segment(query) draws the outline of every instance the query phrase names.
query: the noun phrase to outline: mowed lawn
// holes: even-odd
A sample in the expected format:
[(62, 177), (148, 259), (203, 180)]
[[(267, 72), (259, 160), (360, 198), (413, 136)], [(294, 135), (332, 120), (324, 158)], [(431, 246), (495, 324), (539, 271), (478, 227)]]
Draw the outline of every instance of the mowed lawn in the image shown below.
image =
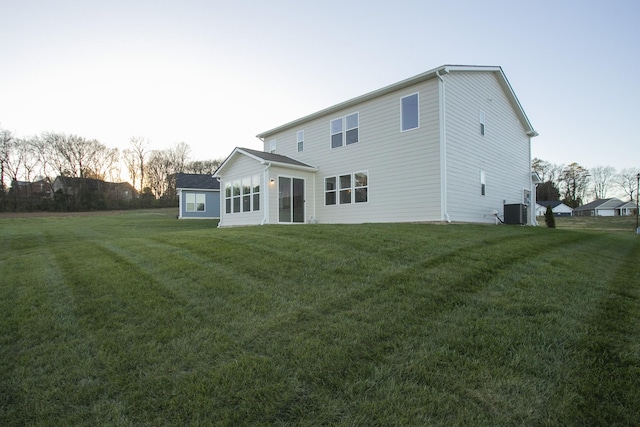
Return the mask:
[(132, 425), (386, 425), (497, 426), (638, 425), (640, 419), (640, 237), (624, 227), (580, 229), (560, 220), (558, 229), (513, 226), (405, 224), (271, 226), (219, 229), (210, 221), (176, 220), (174, 211), (139, 211), (101, 216), (0, 217), (0, 426)]

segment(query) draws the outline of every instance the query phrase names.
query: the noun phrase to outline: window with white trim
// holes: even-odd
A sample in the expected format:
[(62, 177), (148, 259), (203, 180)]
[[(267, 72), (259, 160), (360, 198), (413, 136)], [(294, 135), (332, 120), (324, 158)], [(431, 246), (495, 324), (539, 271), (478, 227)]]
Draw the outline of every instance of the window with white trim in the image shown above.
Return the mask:
[(481, 170), (480, 173), (480, 179), (481, 195), (484, 196), (486, 195), (486, 189), (485, 172)]
[(359, 172), (328, 177), (325, 178), (325, 205), (347, 204), (368, 202), (368, 171)]
[(337, 201), (336, 193), (337, 195), (336, 177), (326, 177), (325, 180), (325, 205), (336, 205)]
[(342, 117), (330, 121), (331, 148), (336, 148), (356, 143), (359, 141), (359, 113), (355, 113)]
[(298, 152), (302, 152), (304, 148), (304, 130), (300, 130), (302, 131), (298, 131), (296, 135), (297, 145), (297, 150)]
[(484, 111), (480, 110), (479, 113), (480, 134), (480, 135), (484, 136), (485, 134), (485, 115)]
[(273, 154), (276, 150), (276, 140), (274, 139), (269, 141), (269, 152)]
[(225, 183), (225, 213), (229, 214), (234, 213), (257, 211), (260, 210), (260, 187), (261, 189), (260, 174), (249, 177), (245, 177), (239, 180)]
[(417, 128), (419, 127), (419, 97), (418, 93), (406, 96), (401, 99), (401, 131), (405, 131)]
[(206, 195), (203, 193), (186, 193), (186, 212), (206, 212)]

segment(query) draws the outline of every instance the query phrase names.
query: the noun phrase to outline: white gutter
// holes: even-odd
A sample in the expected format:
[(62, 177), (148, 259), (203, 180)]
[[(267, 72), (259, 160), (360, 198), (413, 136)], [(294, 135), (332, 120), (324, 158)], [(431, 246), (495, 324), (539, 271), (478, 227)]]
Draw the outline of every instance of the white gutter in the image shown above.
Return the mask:
[[(440, 83), (439, 98), (440, 107), (439, 111), (440, 131), (440, 148), (441, 192), (441, 217), (449, 223), (451, 222), (447, 209), (448, 204), (447, 195), (447, 157), (446, 152), (447, 148), (446, 139), (446, 103), (445, 82), (438, 69), (434, 72), (438, 78)], [(449, 72), (445, 67), (442, 71), (445, 74)]]
[(269, 200), (270, 184), (268, 178), (268, 170), (271, 166), (271, 163), (268, 163), (263, 172), (264, 180), (264, 189), (265, 187), (264, 196), (264, 216), (260, 224), (261, 225), (268, 223), (269, 215)]

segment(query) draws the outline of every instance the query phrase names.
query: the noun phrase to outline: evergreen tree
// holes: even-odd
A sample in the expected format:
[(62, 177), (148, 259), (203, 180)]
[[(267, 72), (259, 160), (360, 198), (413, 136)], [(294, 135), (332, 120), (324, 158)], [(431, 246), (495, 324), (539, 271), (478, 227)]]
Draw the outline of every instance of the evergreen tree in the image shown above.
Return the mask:
[(545, 214), (545, 222), (548, 228), (555, 228), (555, 217), (552, 210), (551, 206), (547, 206)]

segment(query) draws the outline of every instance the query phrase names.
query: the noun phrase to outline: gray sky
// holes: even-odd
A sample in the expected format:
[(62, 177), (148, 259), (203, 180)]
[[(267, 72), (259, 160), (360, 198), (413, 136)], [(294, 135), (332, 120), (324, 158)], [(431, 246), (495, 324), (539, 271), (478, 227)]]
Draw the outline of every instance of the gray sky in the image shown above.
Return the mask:
[(127, 148), (130, 136), (148, 137), (153, 148), (162, 149), (182, 140), (191, 146), (193, 159), (225, 158), (235, 146), (262, 149), (254, 135), (310, 113), (445, 64), (501, 65), (539, 136), (532, 140), (533, 156), (558, 164), (577, 162), (584, 166), (640, 167), (640, 143), (636, 125), (639, 115), (640, 79), (636, 76), (640, 63), (640, 4), (637, 0), (583, 1), (407, 1), (223, 1), (139, 1), (1, 0), (0, 9), (0, 127), (25, 137), (47, 131), (70, 133), (99, 140), (110, 147)]

